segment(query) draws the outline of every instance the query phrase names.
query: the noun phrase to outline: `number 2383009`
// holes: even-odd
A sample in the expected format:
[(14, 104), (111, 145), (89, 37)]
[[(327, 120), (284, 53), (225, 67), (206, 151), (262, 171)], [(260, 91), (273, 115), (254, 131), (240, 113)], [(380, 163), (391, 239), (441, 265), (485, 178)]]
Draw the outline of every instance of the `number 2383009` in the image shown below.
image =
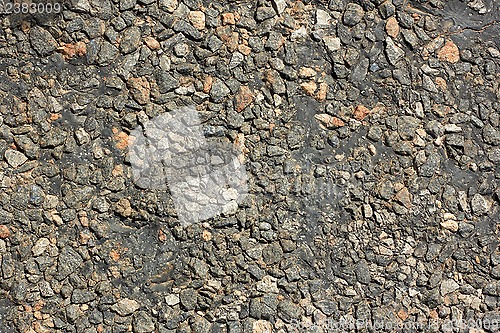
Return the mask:
[(60, 13), (62, 10), (62, 5), (59, 3), (42, 3), (20, 2), (5, 2), (4, 0), (0, 0), (0, 14), (45, 14)]

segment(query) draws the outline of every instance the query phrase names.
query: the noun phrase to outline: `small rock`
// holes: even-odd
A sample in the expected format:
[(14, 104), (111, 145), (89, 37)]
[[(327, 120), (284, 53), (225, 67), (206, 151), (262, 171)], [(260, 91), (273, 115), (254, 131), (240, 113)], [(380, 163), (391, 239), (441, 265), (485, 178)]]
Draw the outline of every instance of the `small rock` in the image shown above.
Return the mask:
[(196, 308), (197, 300), (197, 295), (196, 291), (191, 288), (187, 288), (189, 289), (182, 290), (180, 294), (180, 303), (185, 309), (186, 310), (193, 310)]
[(449, 230), (453, 232), (457, 232), (459, 227), (458, 222), (454, 220), (445, 220), (440, 223), (441, 227), (442, 227), (445, 229)]
[(142, 105), (146, 104), (149, 100), (150, 92), (150, 85), (148, 80), (144, 77), (140, 77), (138, 78), (129, 78), (127, 82), (127, 86), (132, 96), (138, 103)]
[(404, 51), (393, 42), (392, 38), (388, 37), (386, 39), (386, 46), (385, 50), (389, 63), (394, 66), (404, 57), (405, 53)]
[(497, 49), (493, 47), (489, 47), (488, 50), (491, 56), (496, 58), (500, 58), (500, 51)]
[(201, 30), (205, 29), (205, 23), (206, 19), (205, 14), (201, 11), (191, 11), (188, 16), (188, 18), (191, 23), (196, 29)]
[(449, 40), (448, 40), (443, 47), (439, 50), (437, 55), (438, 59), (442, 61), (446, 61), (451, 63), (455, 63), (459, 61), (460, 57), (460, 53), (458, 48), (454, 43), (453, 41)]
[(153, 37), (149, 36), (145, 38), (145, 44), (152, 50), (156, 50), (160, 48), (161, 47), (160, 43)]
[(125, 298), (118, 301), (119, 302), (115, 304), (110, 308), (121, 316), (126, 316), (131, 314), (138, 310), (140, 308), (140, 304), (137, 301)]
[(296, 41), (305, 39), (308, 35), (308, 33), (307, 29), (303, 26), (302, 25), (299, 29), (295, 30), (292, 32), (290, 37), (291, 41), (295, 42)]
[(213, 100), (213, 101), (217, 103), (222, 101), (226, 96), (230, 94), (230, 90), (227, 86), (222, 80), (218, 79), (212, 84), (210, 91), (210, 95)]
[(258, 281), (256, 285), (257, 290), (266, 293), (278, 293), (279, 291), (277, 284), (277, 279), (271, 276), (267, 275), (262, 278), (262, 280)]
[(173, 27), (174, 31), (183, 33), (186, 37), (196, 40), (198, 40), (202, 39), (203, 35), (201, 32), (192, 25), (186, 21), (182, 20), (177, 20)]
[(482, 134), (484, 141), (488, 144), (490, 144), (496, 146), (500, 145), (500, 131), (496, 129), (488, 123), (483, 129)]
[(300, 85), (301, 87), (307, 95), (312, 96), (313, 96), (317, 88), (317, 84), (313, 81), (308, 81), (310, 82), (305, 82)]
[(389, 36), (393, 38), (396, 38), (399, 33), (400, 27), (399, 29), (399, 25), (395, 17), (393, 16), (392, 16), (387, 20), (386, 27), (386, 31)]
[(256, 14), (255, 16), (256, 20), (260, 22), (270, 18), (274, 17), (276, 14), (275, 10), (271, 7), (264, 7), (266, 6), (257, 8)]
[(141, 32), (139, 28), (140, 27), (133, 26), (124, 30), (122, 39), (120, 43), (120, 50), (125, 54), (131, 53), (132, 52), (136, 50), (141, 44)]
[(9, 237), (10, 236), (10, 232), (9, 228), (5, 225), (0, 225), (0, 239), (4, 239)]
[(361, 121), (371, 112), (370, 109), (369, 109), (362, 105), (358, 105), (355, 109), (353, 115), (353, 116), (356, 120)]
[(369, 218), (373, 217), (373, 210), (370, 204), (363, 204), (363, 213), (365, 218)]
[(41, 27), (35, 26), (30, 31), (29, 36), (30, 42), (33, 47), (38, 54), (42, 56), (46, 56), (50, 54), (56, 50), (58, 46), (57, 42), (49, 32)]
[(165, 300), (166, 304), (170, 306), (174, 306), (178, 304), (179, 304), (180, 300), (179, 296), (175, 294), (171, 294), (166, 296), (165, 295)]
[(277, 71), (273, 70), (270, 70), (266, 72), (266, 76), (265, 78), (267, 82), (270, 86), (272, 90), (275, 94), (282, 94), (286, 93), (286, 88), (285, 84), (283, 80)]
[(78, 253), (71, 247), (68, 246), (62, 249), (59, 257), (58, 268), (58, 272), (61, 277), (65, 277), (69, 275), (82, 266), (83, 260), (79, 253)]
[(385, 180), (380, 183), (378, 188), (378, 192), (381, 198), (387, 200), (391, 199), (394, 194), (395, 191), (394, 186), (392, 182), (388, 180)]
[(179, 85), (180, 84), (178, 80), (171, 75), (168, 71), (163, 70), (158, 72), (157, 72), (155, 76), (156, 80), (160, 93), (166, 93), (175, 90)]
[(107, 41), (104, 41), (101, 46), (98, 55), (98, 64), (103, 66), (111, 63), (115, 61), (115, 60), (118, 56), (120, 51), (119, 51), (117, 47)]
[(243, 111), (243, 110), (253, 102), (254, 98), (254, 96), (252, 92), (248, 86), (245, 86), (241, 85), (238, 93), (235, 97), (235, 101), (236, 111), (239, 112)]
[(254, 322), (252, 326), (252, 333), (271, 333), (273, 332), (272, 327), (273, 327), (271, 323), (269, 321), (263, 320), (258, 320)]
[(143, 311), (138, 311), (138, 312), (134, 314), (133, 323), (133, 331), (137, 333), (149, 333), (154, 331), (155, 329), (155, 325), (151, 317), (147, 312)]
[(12, 168), (16, 168), (24, 164), (28, 159), (24, 154), (19, 151), (11, 149), (9, 149), (5, 151), (4, 155), (7, 161), (7, 162)]
[(90, 12), (91, 8), (90, 4), (88, 0), (77, 0), (73, 2), (73, 7), (75, 11)]
[(188, 44), (186, 43), (179, 43), (174, 46), (174, 52), (177, 57), (184, 57), (188, 55), (190, 51), (190, 48)]
[(345, 126), (345, 123), (340, 119), (336, 117), (326, 114), (318, 114), (314, 115), (314, 118), (320, 122), (320, 124), (329, 129), (332, 129)]
[(220, 16), (222, 16), (222, 23), (225, 25), (235, 25), (236, 21), (233, 13), (224, 13)]
[(313, 69), (309, 67), (301, 67), (298, 74), (300, 78), (311, 78), (315, 76), (316, 75), (316, 71)]
[[(278, 242), (273, 242), (264, 248), (262, 253), (264, 262), (269, 265), (279, 263), (283, 255), (283, 252)], [(268, 154), (271, 156), (278, 156), (283, 155), (284, 152), (276, 146), (268, 146)]]
[(132, 215), (132, 209), (130, 203), (130, 201), (126, 198), (122, 198), (117, 202), (116, 207), (116, 212), (120, 215), (124, 217), (128, 217)]
[(367, 261), (366, 263), (366, 260), (361, 260), (361, 261), (357, 263), (355, 268), (354, 270), (358, 281), (363, 284), (368, 284), (371, 280), (371, 276)]
[(271, 0), (271, 3), (276, 12), (280, 15), (283, 13), (287, 6), (286, 0)]
[(325, 11), (321, 9), (317, 9), (319, 10), (316, 10), (316, 25), (320, 26), (321, 27), (327, 27), (330, 25), (331, 17), (328, 12)]
[(440, 291), (442, 296), (444, 296), (457, 290), (460, 288), (459, 284), (452, 279), (446, 279), (441, 282)]
[(410, 141), (414, 139), (416, 131), (420, 123), (420, 122), (417, 118), (409, 116), (400, 116), (402, 117), (398, 117), (397, 122), (398, 128), (398, 132), (402, 139)]
[(347, 6), (345, 11), (343, 15), (343, 22), (348, 26), (353, 26), (360, 22), (364, 15), (364, 11), (362, 7), (359, 5), (355, 3), (349, 3)]
[(341, 46), (341, 42), (340, 38), (331, 36), (325, 36), (324, 38), (323, 36), (323, 41), (328, 51), (333, 52), (340, 50)]
[(80, 128), (75, 131), (75, 138), (78, 145), (83, 145), (89, 143), (91, 139), (89, 134), (86, 132), (84, 128)]
[(283, 38), (281, 34), (273, 31), (269, 33), (269, 36), (266, 42), (265, 47), (268, 49), (275, 50), (275, 51), (279, 49), (283, 44)]
[(76, 304), (83, 304), (88, 303), (96, 299), (96, 295), (94, 292), (87, 290), (75, 289), (72, 294), (71, 301)]
[(164, 10), (170, 13), (173, 13), (178, 6), (178, 0), (159, 0), (158, 4), (160, 9)]
[(492, 205), (493, 204), (481, 195), (479, 194), (475, 194), (472, 199), (471, 202), (471, 207), (474, 214), (478, 216), (486, 214), (490, 211)]
[(243, 62), (244, 58), (243, 54), (242, 54), (239, 52), (234, 52), (229, 63), (228, 67), (231, 69), (235, 68), (241, 64)]
[(457, 133), (462, 132), (462, 128), (454, 124), (446, 124), (444, 127), (445, 134), (446, 133)]
[(391, 16), (394, 15), (395, 11), (395, 7), (392, 2), (391, 0), (388, 0), (384, 2), (379, 6), (379, 11), (383, 19), (386, 19)]
[(58, 49), (58, 52), (62, 53), (64, 58), (67, 59), (71, 59), (75, 57), (76, 56), (82, 56), (86, 55), (87, 51), (87, 47), (85, 43), (81, 41), (78, 42), (74, 44), (68, 43), (61, 43), (61, 45)]
[(50, 244), (50, 241), (46, 238), (40, 238), (35, 244), (32, 248), (32, 252), (34, 256), (40, 256), (46, 249)]

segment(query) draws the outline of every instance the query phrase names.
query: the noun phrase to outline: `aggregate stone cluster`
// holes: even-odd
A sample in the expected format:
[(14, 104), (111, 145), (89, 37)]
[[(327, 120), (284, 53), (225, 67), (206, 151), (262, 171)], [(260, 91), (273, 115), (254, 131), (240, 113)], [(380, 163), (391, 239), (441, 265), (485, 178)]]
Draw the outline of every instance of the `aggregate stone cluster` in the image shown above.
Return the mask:
[[(62, 14), (13, 14), (0, 16), (0, 332), (81, 332), (85, 333), (152, 332), (328, 332), (328, 324), (342, 320), (383, 321), (397, 324), (479, 320), (500, 323), (500, 85), (499, 2), (491, 0), (320, 0), (220, 0), (64, 0)], [(181, 226), (169, 190), (145, 188), (134, 184), (128, 150), (131, 132), (157, 116), (188, 106), (197, 108), (206, 139), (238, 146), (244, 154), (249, 193), (238, 209), (190, 226)], [(498, 332), (498, 327), (484, 325), (459, 332)], [(438, 325), (422, 331), (447, 331)]]

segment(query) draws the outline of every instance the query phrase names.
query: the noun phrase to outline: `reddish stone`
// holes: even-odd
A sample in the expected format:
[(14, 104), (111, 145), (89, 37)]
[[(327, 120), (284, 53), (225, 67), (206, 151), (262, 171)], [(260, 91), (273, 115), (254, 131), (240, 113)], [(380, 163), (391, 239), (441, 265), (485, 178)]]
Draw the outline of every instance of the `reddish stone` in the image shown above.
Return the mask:
[(251, 90), (246, 86), (241, 86), (238, 93), (235, 98), (236, 104), (236, 111), (239, 112), (243, 111), (243, 110), (253, 102), (254, 98), (254, 96)]

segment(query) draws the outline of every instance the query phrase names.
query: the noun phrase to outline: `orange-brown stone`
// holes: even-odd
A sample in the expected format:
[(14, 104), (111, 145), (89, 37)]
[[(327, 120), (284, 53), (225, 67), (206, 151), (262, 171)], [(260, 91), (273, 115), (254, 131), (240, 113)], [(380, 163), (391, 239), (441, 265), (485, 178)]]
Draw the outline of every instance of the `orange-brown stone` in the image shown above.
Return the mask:
[(243, 111), (243, 110), (253, 102), (254, 98), (254, 96), (252, 92), (248, 86), (240, 86), (239, 92), (238, 93), (235, 98), (236, 106), (236, 111), (239, 112)]
[(449, 40), (445, 42), (445, 44), (439, 51), (437, 55), (438, 59), (442, 61), (446, 61), (451, 63), (455, 63), (459, 61), (460, 57), (459, 50), (457, 46), (455, 45), (453, 41)]

